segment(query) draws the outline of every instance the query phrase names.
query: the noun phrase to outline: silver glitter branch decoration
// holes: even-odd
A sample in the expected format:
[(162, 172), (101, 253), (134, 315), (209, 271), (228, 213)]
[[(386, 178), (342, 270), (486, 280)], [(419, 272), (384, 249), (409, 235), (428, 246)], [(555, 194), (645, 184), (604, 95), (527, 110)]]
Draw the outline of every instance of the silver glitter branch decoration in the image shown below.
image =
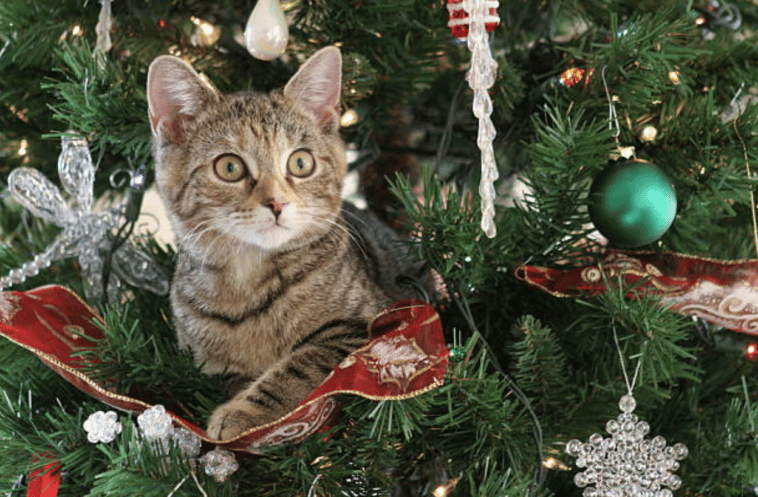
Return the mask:
[[(62, 150), (58, 160), (58, 171), (61, 184), (72, 200), (70, 206), (58, 188), (37, 169), (22, 167), (13, 170), (9, 176), (9, 188), (13, 198), (36, 216), (47, 222), (60, 226), (63, 230), (45, 251), (0, 279), (0, 290), (23, 282), (51, 265), (52, 261), (77, 256), (83, 274), (85, 295), (88, 300), (102, 302), (105, 296), (103, 278), (107, 257), (113, 246), (113, 235), (126, 210), (126, 205), (121, 205), (92, 213), (94, 202), (93, 189), (95, 169), (86, 140), (75, 136), (65, 136), (61, 138)], [(121, 301), (121, 280), (159, 294), (165, 295), (168, 291), (167, 278), (162, 270), (146, 255), (128, 243), (122, 243), (113, 254), (113, 275), (108, 279), (107, 290), (108, 299), (113, 302)]]
[(481, 227), (490, 239), (496, 235), (494, 202), (496, 194), (494, 184), (499, 176), (495, 159), (493, 144), (496, 132), (490, 117), (493, 107), (487, 90), (494, 85), (498, 65), (493, 58), (487, 35), (485, 23), (494, 21), (490, 11), (493, 7), (497, 12), (498, 0), (464, 0), (461, 5), (470, 18), (470, 29), (467, 41), (467, 45), (472, 54), (471, 65), (466, 77), (470, 87), (474, 91), (473, 106), (473, 113), (479, 120), (477, 144), (481, 152), (481, 164), (482, 172), (479, 191), (481, 199), (482, 220)]

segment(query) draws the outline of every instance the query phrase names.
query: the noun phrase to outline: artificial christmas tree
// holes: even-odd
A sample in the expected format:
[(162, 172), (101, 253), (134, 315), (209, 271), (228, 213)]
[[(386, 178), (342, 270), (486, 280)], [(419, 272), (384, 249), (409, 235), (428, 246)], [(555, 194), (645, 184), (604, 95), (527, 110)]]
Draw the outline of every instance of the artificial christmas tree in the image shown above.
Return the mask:
[[(490, 34), (468, 29), (482, 64), (469, 71), (473, 53), (449, 31), (447, 2), (417, 0), (299, 1), (280, 3), (288, 29), (285, 52), (267, 51), (263, 61), (250, 55), (243, 33), (256, 1), (3, 1), (0, 5), (0, 176), (7, 189), (0, 204), (0, 271), (5, 293), (0, 315), (6, 338), (0, 337), (0, 490), (8, 495), (161, 495), (350, 496), (655, 495), (632, 476), (649, 474), (648, 446), (629, 445), (634, 469), (615, 447), (665, 438), (676, 453), (665, 454), (668, 474), (657, 473), (652, 482), (676, 495), (750, 496), (758, 490), (758, 383), (756, 357), (758, 227), (754, 198), (758, 115), (756, 79), (758, 8), (752, 1), (661, 2), (597, 0), (501, 2), (494, 27), (491, 2), (460, 2), (483, 7)], [(353, 150), (351, 168), (357, 178), (387, 178), (398, 202), (365, 198), (387, 216), (410, 221), (414, 252), (441, 276), (448, 298), (436, 304), (448, 351), (438, 357), (439, 377), (415, 396), (382, 400), (343, 393), (336, 397), (342, 411), (325, 430), (298, 442), (261, 446), (255, 454), (194, 439), (164, 417), (201, 427), (223, 398), (223, 377), (203, 375), (187, 351), (177, 348), (165, 287), (173, 268), (173, 249), (156, 241), (139, 212), (143, 181), (151, 185), (150, 133), (144, 87), (150, 61), (165, 53), (183, 57), (225, 92), (279, 88), (307, 56), (329, 44), (343, 52), (342, 135)], [(601, 236), (591, 222), (592, 182), (621, 157), (655, 163), (676, 194), (676, 212), (669, 229), (633, 253)], [(39, 361), (40, 354), (16, 336), (14, 318), (28, 315), (33, 326), (72, 346), (67, 357), (81, 367), (69, 380)], [(75, 292), (97, 334), (88, 338), (42, 297), (54, 282)], [(496, 162), (494, 230), (481, 230), (479, 163)], [(637, 416), (631, 436), (612, 423), (632, 385), (635, 405), (623, 404), (621, 425)], [(143, 407), (116, 411), (102, 401), (112, 396), (139, 400)], [(64, 150), (79, 154), (66, 165), (86, 164), (85, 148), (93, 166), (57, 169)], [(76, 378), (103, 391), (101, 397), (85, 394)], [(482, 35), (492, 51), (491, 62), (481, 50)], [(92, 220), (109, 211), (107, 228)], [(493, 85), (480, 75), (495, 69)], [(481, 81), (470, 91), (467, 75)], [(164, 405), (142, 417), (139, 410)], [(611, 437), (594, 436), (606, 426)]]

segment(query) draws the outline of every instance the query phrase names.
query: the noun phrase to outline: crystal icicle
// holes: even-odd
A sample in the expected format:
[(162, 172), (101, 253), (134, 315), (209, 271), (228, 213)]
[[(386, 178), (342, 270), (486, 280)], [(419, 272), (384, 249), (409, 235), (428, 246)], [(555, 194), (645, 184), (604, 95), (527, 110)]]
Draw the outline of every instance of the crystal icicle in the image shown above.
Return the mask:
[(472, 54), (471, 65), (466, 77), (470, 87), (474, 90), (473, 112), (479, 121), (477, 144), (481, 152), (481, 164), (482, 172), (479, 191), (481, 199), (482, 218), (481, 227), (491, 239), (496, 233), (494, 218), (495, 213), (494, 202), (496, 194), (494, 184), (499, 177), (492, 143), (497, 133), (490, 118), (492, 111), (492, 103), (487, 90), (493, 86), (496, 77), (497, 65), (492, 56), (484, 21), (491, 19), (490, 8), (497, 10), (498, 2), (494, 0), (464, 0), (462, 6), (469, 16), (470, 26), (467, 44)]

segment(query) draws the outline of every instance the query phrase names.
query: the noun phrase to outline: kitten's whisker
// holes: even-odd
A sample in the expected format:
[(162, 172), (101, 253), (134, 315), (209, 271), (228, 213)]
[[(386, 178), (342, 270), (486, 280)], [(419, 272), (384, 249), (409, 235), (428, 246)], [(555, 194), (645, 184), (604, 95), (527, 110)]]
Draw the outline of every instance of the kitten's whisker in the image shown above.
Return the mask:
[(365, 226), (368, 226), (368, 223), (362, 218), (356, 214), (347, 209), (343, 208), (341, 212), (343, 216), (347, 217), (348, 216), (354, 219), (358, 222)]
[(218, 233), (206, 244), (199, 243), (200, 238), (207, 233), (214, 231), (216, 228), (214, 223), (218, 221), (226, 221), (226, 217), (220, 215), (203, 220), (189, 232), (184, 236), (180, 242), (185, 248), (191, 252), (195, 252), (193, 248), (199, 245), (205, 245), (202, 255), (199, 258), (204, 267), (212, 256), (213, 248), (218, 241), (223, 238), (222, 234)]
[[(359, 233), (349, 224), (346, 225), (332, 219), (317, 215), (306, 213), (311, 219), (321, 223), (323, 227), (325, 225), (336, 227), (340, 231), (344, 232), (356, 245), (366, 258), (367, 254), (365, 250), (365, 242)], [(333, 233), (336, 237), (335, 230), (330, 230), (330, 233)]]
[(299, 215), (308, 219), (308, 223), (313, 225), (317, 228), (322, 229), (326, 231), (325, 235), (332, 235), (334, 230), (330, 226), (335, 226), (342, 228), (337, 222), (330, 219), (320, 214), (315, 214), (305, 208), (304, 210), (300, 211)]
[(199, 223), (194, 229), (183, 236), (179, 241), (180, 247), (189, 249), (190, 250), (196, 245), (200, 245), (200, 239), (206, 232), (210, 231), (213, 227), (209, 225), (210, 220)]

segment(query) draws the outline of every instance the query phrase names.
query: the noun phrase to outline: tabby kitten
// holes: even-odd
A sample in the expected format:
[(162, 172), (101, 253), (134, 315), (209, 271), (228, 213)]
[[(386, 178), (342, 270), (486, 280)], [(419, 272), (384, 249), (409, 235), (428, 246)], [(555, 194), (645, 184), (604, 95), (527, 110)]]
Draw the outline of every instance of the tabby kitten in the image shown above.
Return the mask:
[(380, 309), (407, 294), (395, 284), (397, 275), (410, 269), (390, 256), (397, 251), (392, 232), (355, 209), (342, 206), (341, 190), (347, 162), (337, 120), (341, 80), (341, 53), (330, 46), (315, 53), (282, 89), (266, 94), (247, 92), (222, 96), (186, 63), (173, 56), (159, 56), (149, 67), (147, 92), (158, 188), (179, 241), (171, 303), (180, 346), (189, 347), (205, 373), (228, 373), (244, 380), (242, 390), (215, 410), (208, 423), (208, 434), (215, 439), (229, 440), (256, 426), (276, 420), (294, 408), (346, 355), (367, 341), (367, 325)]

